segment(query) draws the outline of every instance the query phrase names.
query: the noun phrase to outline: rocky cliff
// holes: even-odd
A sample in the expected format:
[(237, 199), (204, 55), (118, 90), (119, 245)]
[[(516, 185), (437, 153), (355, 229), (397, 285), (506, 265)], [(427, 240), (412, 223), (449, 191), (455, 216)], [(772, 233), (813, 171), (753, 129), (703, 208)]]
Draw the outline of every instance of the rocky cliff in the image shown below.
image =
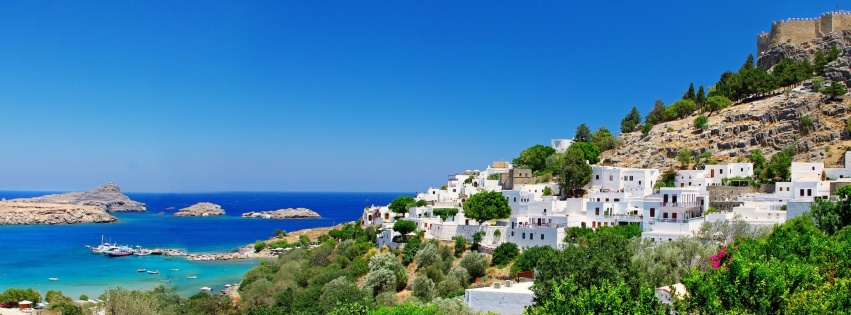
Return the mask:
[[(692, 123), (698, 114), (680, 120), (657, 124), (647, 135), (637, 132), (621, 134), (623, 145), (614, 150), (604, 152), (601, 157), (601, 164), (617, 166), (665, 169), (679, 164), (675, 158), (681, 148), (691, 149), (696, 155), (708, 150), (718, 162), (732, 162), (747, 157), (752, 149), (760, 148), (767, 158), (787, 146), (794, 146), (798, 151), (794, 161), (824, 161), (827, 167), (836, 167), (846, 148), (851, 147), (848, 130), (849, 106), (845, 101), (825, 103), (825, 97), (818, 93), (811, 92), (808, 84), (793, 89), (787, 96), (783, 94), (748, 103), (734, 105), (710, 115), (707, 130), (699, 130)], [(812, 121), (814, 130), (808, 130), (800, 121), (805, 115)]]
[(173, 215), (178, 217), (187, 216), (220, 216), (225, 215), (225, 211), (219, 205), (207, 202), (201, 202), (191, 206), (181, 209)]
[(837, 59), (827, 64), (824, 69), (824, 77), (829, 80), (842, 82), (847, 86), (851, 87), (851, 30), (843, 30), (829, 33), (823, 37), (799, 44), (789, 44), (783, 43), (773, 47), (758, 57), (758, 64), (764, 68), (769, 69), (781, 60), (787, 58), (799, 60), (806, 59), (814, 62), (814, 56), (816, 52), (821, 51), (825, 53), (835, 47), (840, 50), (840, 54)]
[(118, 221), (118, 220), (99, 207), (95, 206), (43, 203), (0, 201), (0, 225), (18, 225), (41, 224), (64, 224), (87, 223), (105, 223)]
[(93, 206), (98, 207), (108, 212), (142, 212), (146, 211), (146, 207), (144, 203), (134, 201), (122, 193), (119, 187), (113, 183), (109, 183), (95, 188), (86, 192), (73, 192), (49, 195), (39, 197), (16, 199), (10, 200), (11, 202), (28, 203), (44, 203)]
[(253, 212), (249, 212), (241, 214), (243, 218), (255, 218), (278, 219), (312, 218), (320, 218), (321, 216), (317, 213), (309, 209), (303, 208), (286, 208), (288, 209), (283, 209), (271, 211)]

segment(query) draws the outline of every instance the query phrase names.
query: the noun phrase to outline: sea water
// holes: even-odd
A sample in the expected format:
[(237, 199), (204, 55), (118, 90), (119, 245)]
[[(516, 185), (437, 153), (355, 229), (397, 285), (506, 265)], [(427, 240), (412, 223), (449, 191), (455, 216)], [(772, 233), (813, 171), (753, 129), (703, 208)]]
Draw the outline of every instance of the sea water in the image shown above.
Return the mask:
[[(141, 256), (109, 257), (92, 253), (85, 245), (97, 246), (101, 240), (128, 246), (179, 248), (195, 253), (231, 251), (259, 240), (271, 237), (275, 229), (290, 231), (308, 228), (329, 226), (359, 219), (364, 206), (387, 204), (399, 195), (411, 195), (411, 193), (322, 193), (233, 192), (221, 193), (164, 194), (160, 193), (126, 193), (131, 199), (146, 203), (148, 213), (113, 213), (121, 222), (105, 224), (0, 226), (0, 292), (10, 288), (32, 288), (44, 294), (48, 290), (59, 290), (76, 299), (83, 293), (94, 299), (111, 287), (120, 286), (131, 289), (149, 289), (162, 284), (174, 289), (182, 296), (187, 297), (198, 292), (201, 287), (210, 287), (216, 292), (224, 288), (225, 284), (239, 282), (246, 271), (261, 262), (255, 259), (228, 261), (190, 261), (180, 257), (158, 256)], [(242, 212), (263, 211), (297, 207), (309, 208), (319, 213), (322, 219), (301, 219), (279, 220), (240, 218)], [(171, 215), (179, 209), (198, 202), (210, 202), (221, 205), (228, 215), (218, 217), (175, 217)], [(0, 192), (0, 198), (10, 199), (45, 195), (49, 192)], [(159, 274), (136, 271), (139, 269), (156, 270)], [(57, 282), (48, 279), (59, 278)]]

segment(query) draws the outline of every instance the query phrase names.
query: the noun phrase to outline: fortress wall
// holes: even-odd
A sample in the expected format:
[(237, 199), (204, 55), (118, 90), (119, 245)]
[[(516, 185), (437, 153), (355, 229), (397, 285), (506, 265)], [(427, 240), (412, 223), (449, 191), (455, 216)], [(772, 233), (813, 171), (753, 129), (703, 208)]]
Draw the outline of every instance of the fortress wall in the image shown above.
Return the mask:
[(757, 36), (757, 57), (766, 51), (773, 47), (783, 43), (796, 44), (807, 42), (824, 36), (827, 34), (838, 30), (851, 29), (851, 12), (847, 11), (826, 12), (817, 18), (794, 18), (778, 21), (772, 23), (771, 31), (762, 33)]

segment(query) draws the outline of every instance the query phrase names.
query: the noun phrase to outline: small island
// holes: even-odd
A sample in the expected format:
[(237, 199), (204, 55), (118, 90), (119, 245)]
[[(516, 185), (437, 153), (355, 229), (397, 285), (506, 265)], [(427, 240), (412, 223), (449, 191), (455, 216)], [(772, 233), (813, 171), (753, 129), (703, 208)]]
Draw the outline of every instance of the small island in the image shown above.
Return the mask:
[(112, 182), (107, 184), (100, 186), (86, 192), (71, 192), (59, 194), (52, 194), (39, 197), (12, 199), (11, 202), (35, 204), (45, 203), (50, 204), (78, 205), (89, 206), (96, 206), (107, 212), (146, 212), (146, 204), (132, 200), (127, 196), (123, 194), (120, 188)]
[(288, 208), (286, 209), (281, 209), (272, 211), (252, 212), (243, 213), (242, 216), (244, 218), (253, 218), (276, 219), (287, 219), (310, 218), (322, 218), (319, 214), (309, 209), (303, 208)]
[(195, 216), (199, 216), (203, 217), (212, 216), (220, 216), (225, 215), (225, 211), (219, 205), (207, 202), (200, 202), (191, 206), (181, 209), (177, 212), (172, 215), (180, 217)]

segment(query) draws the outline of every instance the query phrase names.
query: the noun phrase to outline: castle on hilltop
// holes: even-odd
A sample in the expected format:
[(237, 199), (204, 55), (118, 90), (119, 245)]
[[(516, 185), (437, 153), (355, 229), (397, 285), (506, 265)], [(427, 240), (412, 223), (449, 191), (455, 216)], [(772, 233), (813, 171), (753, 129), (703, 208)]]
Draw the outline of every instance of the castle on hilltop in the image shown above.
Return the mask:
[(760, 56), (770, 49), (782, 43), (797, 44), (807, 42), (824, 36), (829, 33), (840, 30), (851, 29), (851, 11), (845, 11), (843, 10), (824, 13), (819, 18), (792, 18), (773, 22), (770, 31), (761, 33), (757, 35), (757, 56)]

